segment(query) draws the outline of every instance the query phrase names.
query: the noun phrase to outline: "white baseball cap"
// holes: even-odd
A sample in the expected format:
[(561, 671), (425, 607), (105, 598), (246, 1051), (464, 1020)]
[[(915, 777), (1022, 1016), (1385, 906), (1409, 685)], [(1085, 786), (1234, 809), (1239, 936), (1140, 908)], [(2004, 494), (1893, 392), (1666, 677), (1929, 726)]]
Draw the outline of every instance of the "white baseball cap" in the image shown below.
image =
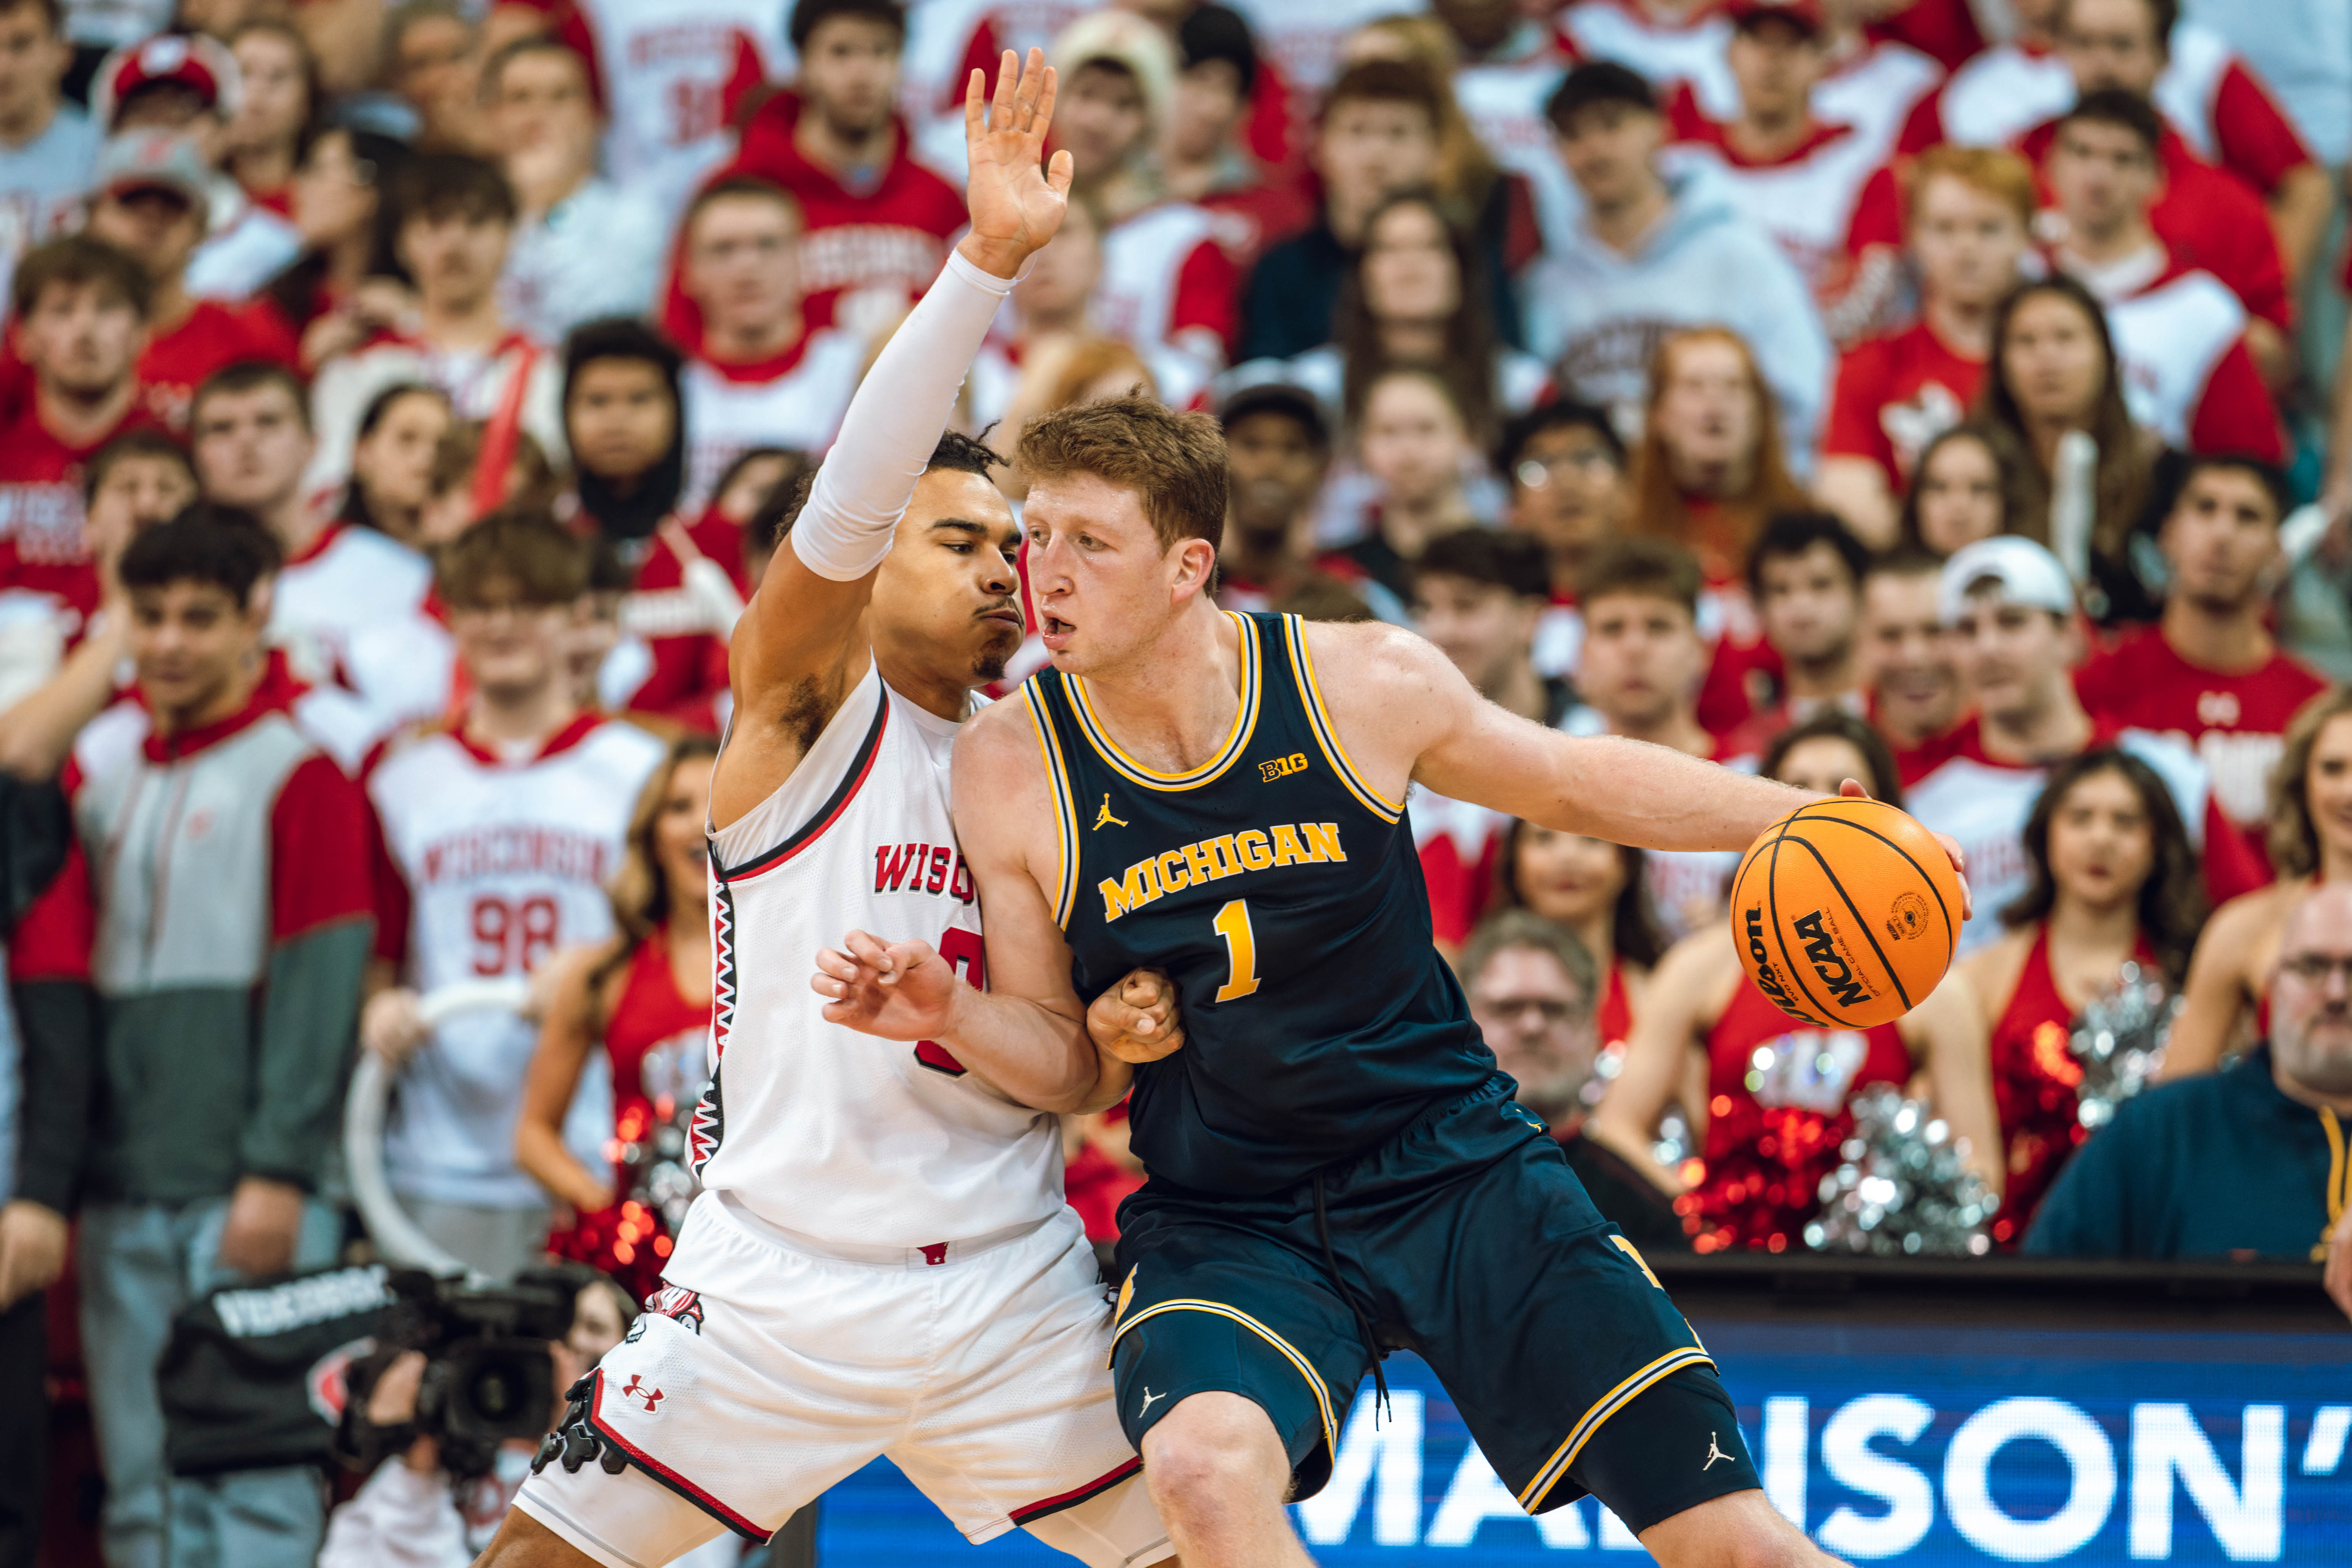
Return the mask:
[(1943, 566), (1938, 587), (1938, 617), (1947, 626), (1956, 623), (1973, 591), (1997, 588), (2000, 601), (2071, 616), (2077, 608), (2074, 585), (2061, 562), (2048, 548), (2020, 536), (2001, 535), (1972, 542), (1953, 554)]

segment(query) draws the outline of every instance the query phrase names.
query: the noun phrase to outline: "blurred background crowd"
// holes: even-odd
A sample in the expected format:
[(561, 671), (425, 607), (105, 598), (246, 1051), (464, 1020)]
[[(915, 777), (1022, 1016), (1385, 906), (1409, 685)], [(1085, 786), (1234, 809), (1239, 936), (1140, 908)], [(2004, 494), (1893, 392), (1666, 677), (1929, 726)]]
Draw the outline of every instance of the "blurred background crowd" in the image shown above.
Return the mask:
[[(2352, 1178), (2352, 482), (2344, 172), (2352, 152), (2352, 0), (0, 0), (0, 862), (11, 984), (0, 1083), (0, 1561), (110, 1563), (465, 1563), (518, 1478), (513, 1458), (446, 1463), (414, 1352), (313, 1382), (370, 1479), (332, 1518), (316, 1468), (192, 1453), (181, 1432), (197, 1340), (253, 1320), (251, 1283), (399, 1255), (355, 1210), (341, 1117), (355, 1061), (390, 1083), (367, 1155), (433, 1253), (485, 1282), (530, 1278), (577, 1308), (557, 1363), (592, 1363), (657, 1283), (682, 1190), (674, 1133), (700, 1088), (711, 976), (703, 823), (732, 628), (864, 372), (960, 232), (965, 76), (1035, 46), (1062, 73), (1054, 136), (1076, 163), (1070, 219), (1013, 293), (963, 389), (959, 426), (1001, 449), (1037, 413), (1137, 388), (1223, 423), (1233, 479), (1218, 595), (1228, 607), (1412, 626), (1498, 705), (1568, 733), (1627, 735), (1829, 791), (1853, 778), (1961, 844), (1976, 904), (1955, 973), (1898, 1025), (1857, 1033), (1796, 1026), (1742, 976), (1724, 903), (1732, 855), (1642, 854), (1417, 791), (1410, 807), (1435, 926), (1487, 1037), (1611, 1217), (1648, 1249), (1803, 1251), (1874, 1086), (1921, 1101), (2000, 1206), (1958, 1245), (1979, 1254), (2325, 1260)], [(1140, 1175), (1118, 1111), (1068, 1123), (1069, 1195), (1102, 1242)], [(883, 854), (876, 881), (967, 876), (949, 846)], [(2132, 1035), (2145, 1075), (2085, 1056), (2086, 1023)]]

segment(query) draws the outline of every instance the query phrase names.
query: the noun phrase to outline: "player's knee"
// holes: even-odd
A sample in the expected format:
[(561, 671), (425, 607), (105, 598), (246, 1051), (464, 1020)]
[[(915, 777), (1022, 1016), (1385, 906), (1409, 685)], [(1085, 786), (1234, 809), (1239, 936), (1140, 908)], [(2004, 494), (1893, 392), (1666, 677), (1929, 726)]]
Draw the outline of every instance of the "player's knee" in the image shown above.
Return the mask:
[(1226, 1517), (1259, 1503), (1278, 1510), (1288, 1476), (1288, 1459), (1270, 1420), (1255, 1404), (1229, 1393), (1191, 1395), (1148, 1432), (1143, 1446), (1145, 1476), (1154, 1500), (1164, 1511), (1184, 1516), (1214, 1513)]

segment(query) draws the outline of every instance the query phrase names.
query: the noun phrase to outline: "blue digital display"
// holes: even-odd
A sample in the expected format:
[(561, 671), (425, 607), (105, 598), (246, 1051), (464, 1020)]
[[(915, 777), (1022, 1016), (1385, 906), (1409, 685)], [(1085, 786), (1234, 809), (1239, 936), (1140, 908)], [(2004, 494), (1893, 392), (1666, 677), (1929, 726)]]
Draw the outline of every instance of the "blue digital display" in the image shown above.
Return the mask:
[[(1828, 1549), (1853, 1562), (1938, 1568), (2014, 1563), (2352, 1565), (2352, 1335), (2315, 1333), (2075, 1331), (1855, 1324), (1716, 1322), (1695, 1323), (1721, 1364), (1771, 1500)], [(1496, 1568), (1584, 1557), (1595, 1562), (1647, 1562), (1624, 1527), (1590, 1499), (1530, 1521), (1495, 1478), (1426, 1365), (1401, 1354), (1388, 1363), (1393, 1416), (1375, 1424), (1369, 1391), (1351, 1411), (1330, 1486), (1292, 1511), (1311, 1554), (1329, 1568), (1445, 1564)], [(818, 1538), (822, 1568), (871, 1568), (978, 1553), (1003, 1565), (1069, 1562), (1019, 1533), (972, 1548), (887, 1463), (876, 1463), (825, 1496)]]

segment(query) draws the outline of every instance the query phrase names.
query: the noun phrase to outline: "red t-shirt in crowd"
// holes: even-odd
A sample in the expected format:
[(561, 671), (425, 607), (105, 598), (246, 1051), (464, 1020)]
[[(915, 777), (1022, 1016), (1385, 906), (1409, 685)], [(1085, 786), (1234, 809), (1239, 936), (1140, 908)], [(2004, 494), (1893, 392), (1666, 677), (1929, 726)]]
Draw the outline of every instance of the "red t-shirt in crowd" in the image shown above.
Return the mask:
[(137, 372), (147, 413), (177, 437), (186, 436), (194, 394), (205, 379), (229, 365), (257, 359), (291, 364), (283, 353), (283, 337), (265, 331), (246, 314), (213, 300), (197, 300), (190, 316), (177, 326), (153, 335), (138, 362)]
[(1904, 43), (1930, 56), (1947, 70), (1954, 70), (1985, 47), (1986, 41), (1969, 0), (1916, 0), (1912, 4), (1894, 8), (1892, 14), (1864, 24), (1864, 33), (1870, 39)]
[(1875, 462), (1897, 494), (1906, 488), (1919, 453), (1935, 436), (1962, 420), (1981, 385), (1986, 363), (1952, 351), (1924, 321), (1902, 331), (1865, 340), (1844, 353), (1839, 368), (1822, 447), (1823, 454), (1864, 458)]
[(2212, 671), (2190, 663), (2164, 637), (2160, 626), (2147, 626), (2130, 634), (2110, 649), (2095, 657), (2077, 672), (2075, 687), (2086, 710), (2103, 725), (2145, 730), (2164, 735), (2194, 751), (2207, 766), (2213, 799), (2254, 856), (2267, 866), (2264, 831), (2270, 774), (2284, 751), (2284, 733), (2296, 710), (2327, 688), (2325, 679), (2275, 649), (2261, 665), (2242, 672)]
[(50, 433), (29, 401), (0, 430), (0, 596), (30, 595), (47, 602), (68, 645), (78, 641), (100, 602), (100, 584), (84, 537), (84, 468), (90, 457), (118, 435), (153, 424), (136, 405), (113, 429), (88, 444), (68, 444)]
[[(840, 296), (848, 291), (898, 288), (911, 300), (928, 289), (944, 261), (949, 245), (968, 221), (963, 194), (910, 156), (910, 131), (899, 121), (891, 161), (871, 190), (854, 192), (831, 172), (809, 162), (793, 141), (801, 104), (796, 95), (781, 90), (759, 104), (743, 126), (737, 157), (710, 178), (748, 175), (769, 180), (791, 193), (802, 206), (803, 229), (798, 256), (809, 325), (830, 325)], [(685, 237), (681, 224), (662, 321), (673, 341), (692, 344), (702, 340), (699, 308), (680, 290), (677, 279)]]
[[(728, 688), (727, 641), (709, 622), (709, 610), (686, 587), (686, 559), (664, 528), (654, 534), (622, 610), (624, 633), (642, 638), (651, 658), (643, 679), (626, 697), (627, 711), (659, 714), (703, 731), (717, 729), (713, 702)], [(748, 595), (750, 587), (741, 566), (741, 527), (713, 508), (684, 531), (691, 548), (723, 569), (739, 595)]]

